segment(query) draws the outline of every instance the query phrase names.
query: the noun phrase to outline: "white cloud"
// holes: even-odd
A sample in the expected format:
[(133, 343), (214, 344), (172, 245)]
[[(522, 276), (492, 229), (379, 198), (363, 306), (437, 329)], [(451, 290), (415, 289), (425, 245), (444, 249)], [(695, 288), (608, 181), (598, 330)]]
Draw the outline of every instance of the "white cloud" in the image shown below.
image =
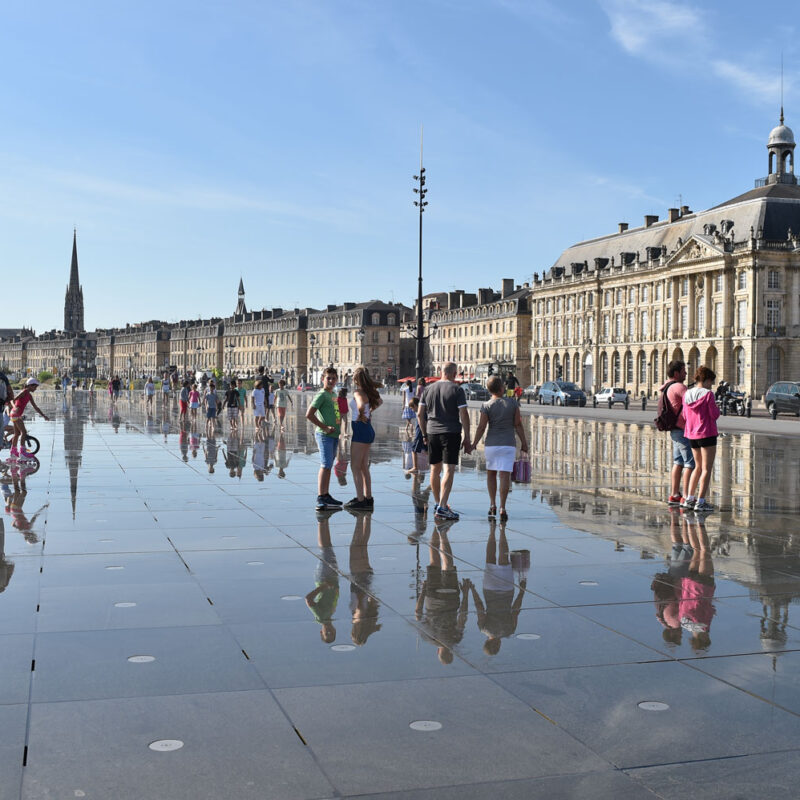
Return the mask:
[[(722, 80), (739, 92), (761, 102), (774, 103), (778, 97), (780, 82), (775, 69), (764, 70), (753, 64), (755, 58), (751, 57), (735, 63), (714, 54), (721, 49), (714, 40), (713, 27), (707, 23), (706, 12), (688, 3), (668, 0), (598, 0), (609, 19), (611, 37), (628, 53), (672, 70), (682, 70), (688, 74), (709, 74)], [(791, 88), (787, 81), (786, 92)], [(769, 55), (774, 59), (772, 49)]]
[(611, 25), (611, 34), (625, 50), (634, 55), (647, 55), (652, 48), (657, 56), (662, 55), (667, 46), (672, 46), (674, 40), (692, 42), (703, 38), (705, 26), (701, 13), (689, 5), (671, 2), (654, 2), (650, 0), (604, 0), (601, 4), (609, 18)]

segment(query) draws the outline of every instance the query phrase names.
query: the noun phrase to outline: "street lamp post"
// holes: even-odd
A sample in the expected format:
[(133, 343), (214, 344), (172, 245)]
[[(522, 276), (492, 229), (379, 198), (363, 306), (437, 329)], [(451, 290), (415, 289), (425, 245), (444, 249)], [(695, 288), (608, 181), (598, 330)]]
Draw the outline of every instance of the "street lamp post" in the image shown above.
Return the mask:
[(309, 365), (313, 384), (316, 385), (315, 362), (315, 349), (317, 338), (315, 334), (311, 333), (308, 338), (310, 344), (309, 357)]
[[(421, 330), (418, 319), (416, 325), (410, 324), (405, 328), (406, 333), (412, 338), (416, 340), (417, 357), (418, 363), (422, 363), (422, 375), (417, 370), (417, 381), (424, 373), (424, 346), (425, 342), (436, 336), (438, 329), (437, 323), (433, 323), (430, 329), (430, 333), (426, 335), (421, 335)], [(420, 357), (419, 352), (422, 348), (422, 356)]]
[(268, 337), (266, 341), (267, 351), (267, 356), (265, 368), (267, 373), (266, 377), (269, 378), (271, 374), (271, 350), (273, 345), (273, 341), (271, 337)]
[(416, 356), (415, 375), (417, 382), (423, 377), (424, 367), (423, 311), (422, 307), (423, 297), (422, 256), (422, 245), (423, 213), (428, 203), (425, 199), (427, 192), (425, 170), (423, 163), (422, 130), (421, 132), (420, 153), (420, 170), (419, 175), (415, 175), (414, 179), (419, 185), (412, 190), (418, 195), (419, 199), (414, 201), (414, 205), (419, 209), (419, 247), (418, 280), (417, 315), (416, 326), (417, 330), (416, 339)]
[(232, 375), (233, 365), (233, 358), (235, 349), (235, 345), (233, 342), (229, 342), (229, 343), (225, 345), (226, 357), (226, 369), (228, 373), (229, 379)]

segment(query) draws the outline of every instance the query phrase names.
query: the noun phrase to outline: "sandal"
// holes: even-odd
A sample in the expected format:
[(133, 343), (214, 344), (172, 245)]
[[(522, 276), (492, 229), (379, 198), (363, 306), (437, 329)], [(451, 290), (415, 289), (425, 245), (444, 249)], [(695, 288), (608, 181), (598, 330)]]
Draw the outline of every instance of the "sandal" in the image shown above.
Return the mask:
[(500, 512), (500, 521), (506, 521), (508, 520), (508, 516), (507, 512), (504, 510)]
[(488, 515), (488, 519), (495, 519), (496, 517), (497, 511), (496, 506), (492, 506), (489, 508)]

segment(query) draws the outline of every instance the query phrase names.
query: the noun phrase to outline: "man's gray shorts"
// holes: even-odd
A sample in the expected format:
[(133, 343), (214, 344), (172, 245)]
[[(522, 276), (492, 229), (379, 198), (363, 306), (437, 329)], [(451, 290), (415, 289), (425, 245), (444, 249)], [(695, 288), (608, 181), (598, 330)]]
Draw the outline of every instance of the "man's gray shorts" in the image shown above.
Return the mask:
[(670, 435), (673, 445), (673, 462), (685, 468), (694, 468), (695, 464), (693, 455), (687, 438), (685, 437), (682, 429), (677, 428), (670, 431)]

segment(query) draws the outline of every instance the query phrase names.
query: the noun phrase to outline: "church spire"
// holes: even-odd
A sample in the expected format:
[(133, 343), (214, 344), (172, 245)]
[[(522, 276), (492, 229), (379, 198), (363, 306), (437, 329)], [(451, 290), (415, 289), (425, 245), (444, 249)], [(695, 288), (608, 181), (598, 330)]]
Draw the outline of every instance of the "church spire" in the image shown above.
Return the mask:
[(240, 281), (238, 291), (238, 299), (237, 306), (235, 311), (235, 315), (243, 315), (247, 313), (245, 302), (245, 292), (243, 282), (243, 280), (240, 276)]
[(82, 289), (79, 278), (77, 250), (77, 238), (76, 229), (73, 231), (73, 245), (70, 272), (70, 278), (65, 297), (64, 316), (64, 332), (80, 332), (84, 330), (84, 309)]

